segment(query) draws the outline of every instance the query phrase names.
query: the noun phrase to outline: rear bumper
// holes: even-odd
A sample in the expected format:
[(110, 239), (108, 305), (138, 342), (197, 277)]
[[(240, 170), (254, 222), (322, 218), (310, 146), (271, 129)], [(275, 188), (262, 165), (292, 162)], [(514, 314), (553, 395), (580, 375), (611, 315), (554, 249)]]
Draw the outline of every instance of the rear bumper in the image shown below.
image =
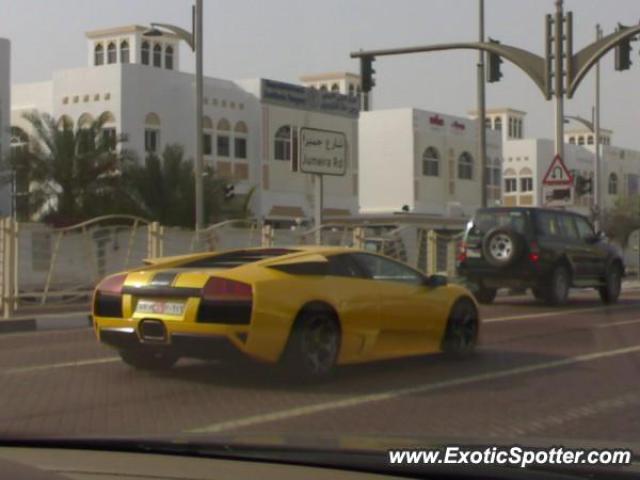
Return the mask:
[(118, 349), (128, 349), (143, 346), (151, 348), (164, 348), (169, 349), (182, 357), (210, 359), (215, 358), (236, 358), (242, 354), (241, 350), (226, 336), (179, 333), (169, 333), (166, 341), (148, 341), (140, 338), (137, 331), (132, 327), (110, 327), (98, 329), (100, 342)]
[(518, 262), (516, 265), (504, 268), (499, 268), (493, 267), (483, 262), (470, 262), (466, 261), (457, 264), (457, 274), (473, 283), (482, 283), (483, 286), (491, 288), (500, 288), (504, 287), (523, 288), (534, 287), (541, 283), (545, 276), (545, 272), (540, 264), (534, 264), (527, 262)]

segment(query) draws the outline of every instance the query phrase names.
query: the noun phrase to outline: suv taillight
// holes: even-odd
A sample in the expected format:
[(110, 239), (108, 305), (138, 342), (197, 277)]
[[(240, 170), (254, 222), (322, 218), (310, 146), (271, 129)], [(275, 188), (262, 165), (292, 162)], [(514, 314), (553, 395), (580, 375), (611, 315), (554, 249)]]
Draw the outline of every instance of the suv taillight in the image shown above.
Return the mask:
[(538, 246), (536, 242), (532, 242), (530, 245), (529, 252), (528, 256), (531, 262), (535, 263), (539, 263), (538, 262), (540, 258), (540, 251)]
[(122, 307), (122, 288), (128, 275), (126, 273), (111, 276), (106, 278), (98, 285), (95, 296), (94, 303), (94, 312), (97, 316), (121, 318), (123, 316)]
[(458, 262), (463, 262), (466, 260), (467, 256), (467, 246), (465, 242), (462, 242), (459, 247), (458, 252), (457, 258)]

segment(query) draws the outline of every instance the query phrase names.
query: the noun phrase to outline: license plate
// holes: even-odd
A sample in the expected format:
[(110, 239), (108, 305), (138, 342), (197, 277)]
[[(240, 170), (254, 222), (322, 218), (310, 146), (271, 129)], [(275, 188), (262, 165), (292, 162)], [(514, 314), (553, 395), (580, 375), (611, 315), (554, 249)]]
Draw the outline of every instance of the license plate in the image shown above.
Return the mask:
[(136, 313), (149, 314), (157, 314), (175, 316), (182, 316), (184, 312), (185, 304), (181, 302), (169, 302), (159, 301), (141, 300), (137, 302)]
[(478, 250), (474, 250), (468, 249), (466, 253), (467, 257), (470, 258), (481, 258), (482, 256), (481, 252)]

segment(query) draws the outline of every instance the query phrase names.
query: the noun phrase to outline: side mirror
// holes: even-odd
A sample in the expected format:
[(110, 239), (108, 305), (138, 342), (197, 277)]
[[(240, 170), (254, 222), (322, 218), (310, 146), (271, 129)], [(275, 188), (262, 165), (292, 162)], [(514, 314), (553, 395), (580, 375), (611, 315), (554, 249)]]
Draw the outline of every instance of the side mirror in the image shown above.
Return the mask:
[(598, 231), (592, 236), (587, 239), (587, 242), (591, 244), (596, 243), (605, 239), (606, 239), (606, 234), (602, 231)]
[(425, 279), (425, 285), (431, 288), (434, 288), (446, 286), (448, 282), (447, 276), (438, 274), (433, 274)]

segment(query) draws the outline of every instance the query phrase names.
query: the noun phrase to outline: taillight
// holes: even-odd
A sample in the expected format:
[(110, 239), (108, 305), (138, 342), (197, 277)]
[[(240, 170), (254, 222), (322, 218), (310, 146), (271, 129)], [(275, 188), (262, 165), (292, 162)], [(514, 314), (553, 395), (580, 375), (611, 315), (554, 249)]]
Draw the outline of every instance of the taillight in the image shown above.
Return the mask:
[(232, 301), (248, 301), (252, 300), (252, 290), (251, 285), (236, 281), (217, 277), (211, 277), (205, 285), (202, 291), (203, 298), (207, 300)]
[(467, 257), (467, 247), (466, 243), (462, 242), (459, 247), (458, 252), (457, 259), (460, 263), (461, 262), (465, 261)]
[(211, 277), (202, 289), (202, 299), (198, 310), (197, 321), (203, 323), (211, 323), (245, 325), (250, 323), (252, 314), (253, 298), (251, 285), (236, 281), (217, 277)]
[(94, 302), (94, 311), (95, 315), (105, 317), (115, 317), (120, 318), (123, 316), (122, 307), (122, 288), (127, 277), (127, 274), (118, 274), (106, 278), (98, 285)]
[(529, 252), (529, 256), (528, 254), (529, 260), (533, 263), (538, 263), (538, 262), (540, 258), (540, 252), (537, 243), (533, 242), (530, 245)]

